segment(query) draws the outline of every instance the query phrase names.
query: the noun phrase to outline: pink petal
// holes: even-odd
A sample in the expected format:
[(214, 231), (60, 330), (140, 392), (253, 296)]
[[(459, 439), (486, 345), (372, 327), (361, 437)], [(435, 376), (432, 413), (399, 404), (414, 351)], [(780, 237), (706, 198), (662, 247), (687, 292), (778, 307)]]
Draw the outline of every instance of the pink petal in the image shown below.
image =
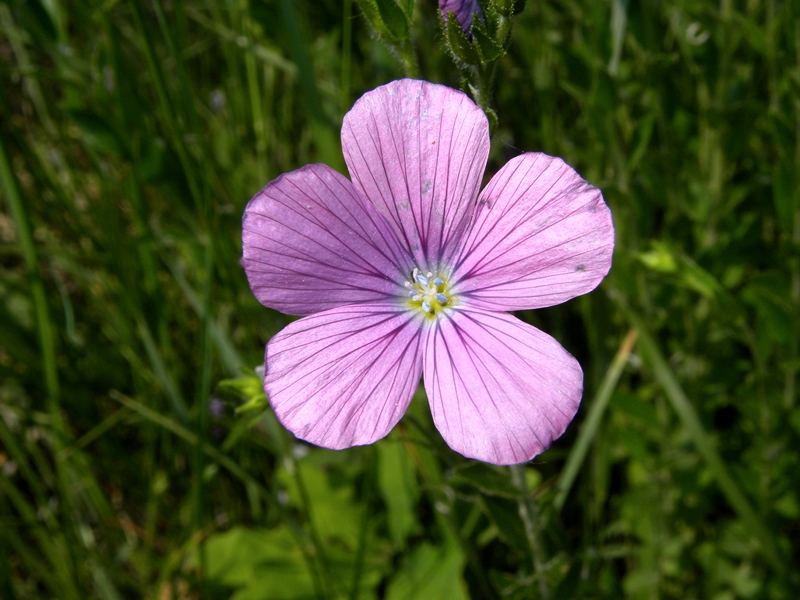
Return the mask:
[(473, 223), (454, 268), (453, 289), (469, 297), (470, 305), (490, 310), (515, 310), (540, 308), (558, 304), (594, 289), (609, 271), (614, 243), (614, 231), (610, 212), (599, 190), (589, 184), (560, 159), (537, 153), (527, 153), (512, 159), (493, 177), (479, 198)]
[(419, 382), (421, 371), (421, 324), (419, 315), (385, 304), (366, 304), (336, 308), (295, 321), (271, 339), (266, 350), (265, 390), (279, 421), (298, 437), (314, 444), (334, 449), (369, 444), (387, 435), (404, 413)]
[(391, 296), (406, 295), (402, 284), (408, 276), (404, 271), (412, 261), (401, 249), (394, 234), (375, 210), (353, 187), (350, 181), (326, 165), (314, 164), (283, 175), (270, 183), (248, 203), (243, 220), (243, 263), (252, 291), (262, 304), (288, 314), (305, 315), (343, 305), (380, 300)]
[(508, 314), (468, 310), (452, 312), (428, 330), (424, 351), (424, 381), (435, 424), (450, 447), (465, 456), (497, 464), (514, 464), (529, 460), (546, 449), (565, 429), (577, 411), (582, 393), (582, 371), (576, 360), (553, 338)]
[(385, 216), (422, 271), (439, 271), (440, 262), (448, 263), (465, 228), (479, 190), (489, 151), (488, 121), (482, 111), (463, 93), (440, 85), (405, 79), (384, 85), (362, 96), (344, 118), (342, 140), (344, 156), (354, 184)]

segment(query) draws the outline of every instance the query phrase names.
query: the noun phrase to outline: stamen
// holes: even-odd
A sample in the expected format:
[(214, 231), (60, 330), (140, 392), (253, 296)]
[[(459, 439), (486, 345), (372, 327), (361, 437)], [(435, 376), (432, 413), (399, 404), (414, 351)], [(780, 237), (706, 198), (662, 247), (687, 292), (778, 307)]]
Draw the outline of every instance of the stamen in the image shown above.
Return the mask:
[(411, 271), (410, 281), (405, 281), (404, 286), (408, 291), (408, 296), (411, 306), (421, 311), (430, 317), (436, 316), (440, 310), (453, 306), (453, 299), (447, 293), (447, 285), (443, 279), (431, 272), (423, 274), (417, 267)]

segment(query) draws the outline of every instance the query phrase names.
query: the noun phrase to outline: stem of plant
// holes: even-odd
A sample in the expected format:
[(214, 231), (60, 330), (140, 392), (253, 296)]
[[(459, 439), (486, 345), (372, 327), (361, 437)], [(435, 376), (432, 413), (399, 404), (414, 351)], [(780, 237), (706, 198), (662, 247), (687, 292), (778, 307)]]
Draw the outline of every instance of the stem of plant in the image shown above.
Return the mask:
[(416, 56), (410, 40), (404, 40), (395, 47), (395, 48), (403, 64), (407, 77), (414, 79), (419, 79), (419, 68)]
[(513, 484), (520, 491), (519, 511), (525, 530), (526, 536), (531, 552), (533, 567), (539, 583), (540, 597), (544, 600), (549, 600), (549, 589), (544, 574), (544, 569), (542, 557), (542, 551), (538, 535), (537, 526), (538, 511), (535, 502), (528, 489), (525, 474), (525, 465), (512, 465), (510, 468)]

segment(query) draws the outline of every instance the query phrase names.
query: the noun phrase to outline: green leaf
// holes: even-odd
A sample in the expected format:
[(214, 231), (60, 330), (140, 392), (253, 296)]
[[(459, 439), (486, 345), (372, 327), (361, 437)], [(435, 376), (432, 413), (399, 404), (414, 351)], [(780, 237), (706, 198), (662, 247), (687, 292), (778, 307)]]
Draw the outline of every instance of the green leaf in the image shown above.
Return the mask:
[[(366, 507), (354, 501), (354, 486), (348, 482), (338, 482), (333, 486), (333, 476), (320, 466), (309, 462), (310, 456), (297, 464), (298, 475), (305, 488), (310, 506), (310, 512), (313, 516), (315, 527), (324, 543), (329, 544), (336, 542), (349, 549), (354, 549), (358, 546), (359, 529)], [(281, 469), (278, 474), (279, 483), (289, 492), (289, 505), (299, 508), (305, 508), (302, 500), (303, 496), (298, 485), (298, 479), (286, 469)]]
[(479, 19), (473, 22), (471, 30), (480, 53), (481, 60), (484, 64), (496, 60), (505, 55), (506, 51), (490, 34), (487, 29)]
[(388, 511), (388, 520), (390, 535), (394, 544), (399, 547), (404, 546), (407, 538), (417, 527), (415, 509), (419, 493), (418, 485), (413, 465), (403, 445), (399, 443), (382, 443), (376, 445), (378, 456), (378, 483), (380, 492)]
[[(248, 529), (240, 526), (223, 533), (214, 534), (205, 541), (206, 577), (217, 584), (238, 590), (231, 598), (238, 600), (259, 600), (267, 598), (278, 600), (295, 600), (316, 598), (312, 579), (301, 553), (287, 526), (282, 525), (274, 529)], [(196, 567), (199, 563), (199, 550), (195, 550), (189, 564)]]
[(407, 19), (409, 24), (413, 22), (413, 16), (415, 5), (415, 0), (395, 0), (405, 15)]
[(678, 416), (686, 428), (699, 453), (714, 476), (727, 500), (742, 518), (753, 535), (758, 538), (765, 556), (780, 569), (784, 569), (786, 564), (775, 541), (776, 537), (765, 525), (736, 480), (732, 476), (706, 431), (694, 406), (686, 395), (667, 361), (653, 338), (649, 333), (640, 317), (628, 308), (626, 313), (632, 324), (639, 332), (639, 345), (654, 372), (656, 378), (662, 386), (667, 397)]
[(50, 44), (56, 41), (58, 36), (58, 32), (52, 15), (39, 0), (19, 0), (12, 2), (6, 2), (11, 5), (19, 15), (21, 21), (27, 31), (33, 34), (37, 42), (46, 44)]
[(588, 412), (584, 421), (581, 426), (577, 439), (571, 450), (556, 486), (556, 495), (553, 502), (556, 512), (560, 511), (574, 482), (580, 468), (598, 432), (602, 418), (612, 394), (615, 389), (634, 344), (637, 336), (635, 330), (631, 330), (624, 338), (617, 353), (612, 361), (594, 398), (589, 404)]
[(687, 256), (681, 256), (681, 278), (686, 286), (706, 297), (713, 298), (722, 291), (722, 287), (714, 276), (700, 266)]
[(66, 110), (67, 115), (73, 120), (80, 130), (84, 141), (93, 149), (110, 153), (122, 158), (129, 158), (129, 154), (125, 145), (117, 134), (101, 116), (94, 112), (87, 109), (76, 108)]
[(793, 226), (794, 221), (793, 217), (794, 213), (800, 204), (800, 191), (796, 183), (797, 179), (795, 174), (795, 170), (790, 161), (783, 161), (776, 170), (773, 186), (773, 195), (778, 225), (790, 231)]
[(649, 268), (655, 271), (666, 274), (677, 274), (678, 280), (683, 286), (709, 298), (714, 298), (725, 291), (716, 278), (690, 258), (673, 250), (665, 243), (654, 241), (650, 250), (639, 254), (638, 259)]
[[(0, 286), (0, 298), (5, 304), (0, 307), (0, 322), (4, 323), (0, 331), (0, 348), (14, 356), (19, 360), (33, 364), (38, 358), (38, 350), (35, 339), (30, 333), (33, 323), (26, 323), (17, 318), (14, 311), (6, 310), (11, 307), (13, 298), (6, 294)], [(33, 309), (32, 304), (26, 296), (20, 296), (18, 303), (22, 305), (25, 310), (24, 315), (27, 321), (31, 320)]]
[(772, 271), (753, 278), (745, 287), (741, 294), (742, 301), (755, 308), (759, 318), (758, 334), (764, 338), (763, 342), (764, 346), (768, 346), (770, 341), (788, 343), (795, 312), (794, 308), (789, 300), (790, 294), (789, 284), (781, 274), (776, 271)]
[(525, 533), (525, 527), (519, 512), (519, 506), (518, 502), (503, 498), (486, 495), (480, 499), (484, 512), (497, 529), (501, 537), (505, 542), (524, 553), (529, 553), (529, 545)]
[(408, 556), (399, 572), (390, 581), (386, 596), (387, 600), (467, 600), (468, 596), (462, 576), (465, 559), (460, 549), (454, 545), (439, 547), (423, 542)]
[(137, 165), (140, 177), (145, 181), (150, 182), (154, 182), (165, 174), (167, 170), (167, 152), (166, 145), (162, 138), (148, 139), (150, 138), (141, 141), (139, 158)]
[(656, 408), (652, 402), (648, 401), (637, 395), (623, 392), (616, 392), (611, 399), (611, 406), (630, 417), (647, 425), (653, 427), (658, 426), (658, 421)]
[(447, 16), (447, 23), (443, 27), (444, 38), (448, 50), (457, 63), (464, 63), (477, 66), (481, 64), (481, 58), (477, 49), (471, 42), (466, 35), (454, 14), (451, 11)]
[(379, 7), (376, 0), (357, 0), (359, 7), (366, 18), (380, 36), (389, 39), (391, 38), (391, 34), (381, 16)]
[(506, 472), (500, 470), (485, 464), (472, 461), (459, 466), (455, 474), (449, 482), (454, 485), (466, 485), (474, 488), (484, 494), (514, 499), (519, 498), (519, 492), (510, 480)]
[(575, 561), (554, 589), (553, 594), (553, 600), (572, 600), (581, 597), (580, 590), (581, 585), (586, 579), (580, 575), (584, 566), (581, 561)]
[(232, 379), (223, 380), (219, 382), (219, 389), (231, 392), (240, 398), (244, 400), (244, 403), (236, 409), (237, 413), (251, 412), (265, 410), (269, 407), (269, 403), (263, 388), (263, 383), (261, 379), (255, 375), (249, 375), (243, 377)]
[(382, 19), (386, 26), (397, 40), (401, 41), (409, 39), (409, 35), (413, 13), (413, 5), (407, 14), (399, 5), (396, 0), (375, 0), (379, 8)]
[(639, 254), (638, 258), (644, 265), (653, 270), (662, 273), (675, 273), (678, 269), (677, 262), (668, 246), (660, 242), (654, 241), (650, 250)]
[(615, 441), (619, 443), (625, 450), (627, 455), (631, 458), (636, 460), (644, 464), (648, 456), (648, 451), (647, 442), (641, 433), (633, 429), (624, 429), (618, 431), (615, 436)]
[[(498, 42), (502, 47), (508, 40), (501, 40), (499, 36), (501, 35), (502, 24), (507, 21), (502, 14), (493, 3), (483, 4), (483, 13), (484, 19), (473, 19), (473, 26), (478, 25), (484, 27), (489, 36)], [(505, 31), (506, 36), (511, 31), (506, 26)]]
[(395, 0), (357, 0), (359, 6), (364, 14), (378, 34), (387, 41), (396, 44), (408, 39), (413, 11), (413, 2), (410, 12), (405, 12), (409, 7), (400, 7)]

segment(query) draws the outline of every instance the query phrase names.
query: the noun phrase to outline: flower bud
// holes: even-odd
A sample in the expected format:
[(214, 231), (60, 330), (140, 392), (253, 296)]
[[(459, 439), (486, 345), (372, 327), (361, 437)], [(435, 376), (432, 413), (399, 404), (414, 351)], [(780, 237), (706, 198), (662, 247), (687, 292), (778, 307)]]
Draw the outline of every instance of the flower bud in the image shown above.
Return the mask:
[(527, 0), (494, 0), (493, 4), (502, 15), (509, 17), (517, 15), (523, 11)]
[(477, 0), (439, 0), (439, 7), (442, 13), (443, 20), (447, 23), (447, 17), (448, 13), (453, 13), (465, 34), (471, 36), (470, 32), (473, 21), (473, 15), (477, 14), (481, 21), (485, 20), (483, 14)]

